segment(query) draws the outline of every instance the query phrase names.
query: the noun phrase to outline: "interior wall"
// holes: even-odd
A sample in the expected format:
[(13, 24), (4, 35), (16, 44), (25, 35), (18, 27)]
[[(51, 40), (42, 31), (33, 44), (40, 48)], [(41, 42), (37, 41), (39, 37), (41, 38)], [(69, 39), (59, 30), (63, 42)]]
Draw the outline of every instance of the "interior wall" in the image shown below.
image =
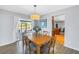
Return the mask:
[(17, 20), (20, 18), (27, 19), (28, 17), (22, 14), (18, 14), (18, 13), (11, 12), (4, 10), (0, 10), (0, 46), (12, 43), (16, 41), (17, 40), (16, 37), (16, 28)]
[(65, 16), (65, 39), (64, 46), (74, 49), (79, 51), (79, 6), (75, 6), (68, 8), (56, 11), (49, 14), (43, 16), (42, 18), (44, 19), (45, 18), (46, 20), (46, 17), (48, 21), (47, 24), (47, 28), (51, 35), (52, 29), (52, 23), (51, 19), (52, 21), (52, 16), (54, 16), (64, 14)]

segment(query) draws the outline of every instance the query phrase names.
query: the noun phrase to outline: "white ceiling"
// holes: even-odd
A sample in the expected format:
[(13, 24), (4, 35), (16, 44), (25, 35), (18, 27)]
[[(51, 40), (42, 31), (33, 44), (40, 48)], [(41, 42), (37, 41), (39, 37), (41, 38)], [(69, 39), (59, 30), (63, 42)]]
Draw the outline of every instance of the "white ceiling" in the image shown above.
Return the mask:
[[(8, 10), (9, 11), (16, 12), (28, 15), (30, 15), (34, 12), (34, 8), (33, 5), (0, 5), (0, 9)], [(36, 10), (38, 14), (43, 15), (53, 12), (57, 10), (63, 9), (66, 8), (74, 6), (72, 5), (37, 5)]]

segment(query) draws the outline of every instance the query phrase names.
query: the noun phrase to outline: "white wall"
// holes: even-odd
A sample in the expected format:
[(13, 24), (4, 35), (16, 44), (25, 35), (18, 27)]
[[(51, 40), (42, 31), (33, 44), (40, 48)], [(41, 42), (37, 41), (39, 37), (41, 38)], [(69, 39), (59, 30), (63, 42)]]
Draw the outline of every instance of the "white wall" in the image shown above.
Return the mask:
[(52, 16), (64, 14), (65, 16), (65, 41), (64, 46), (74, 49), (79, 51), (79, 6), (74, 6), (69, 8), (68, 8), (54, 12), (50, 13), (52, 14), (45, 15), (41, 18), (45, 19), (43, 18), (47, 19), (46, 18), (48, 19), (47, 25), (48, 23), (48, 27), (47, 28), (50, 32), (51, 35), (52, 27), (52, 26), (51, 22), (52, 24), (51, 19)]
[(20, 18), (27, 19), (27, 15), (26, 17), (25, 15), (16, 13), (3, 10), (0, 10), (0, 46), (12, 43), (16, 41), (17, 40), (16, 37), (16, 28), (17, 20)]

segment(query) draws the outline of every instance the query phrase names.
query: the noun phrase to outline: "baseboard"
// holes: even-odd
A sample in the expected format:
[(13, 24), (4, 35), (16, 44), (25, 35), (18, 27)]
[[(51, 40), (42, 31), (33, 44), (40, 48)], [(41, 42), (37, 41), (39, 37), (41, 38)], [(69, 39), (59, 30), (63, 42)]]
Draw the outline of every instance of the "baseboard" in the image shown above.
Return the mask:
[(16, 42), (18, 41), (11, 41), (13, 42), (9, 42), (5, 44), (0, 44), (0, 46), (3, 46), (11, 44)]
[(68, 46), (64, 45), (66, 47), (74, 50), (79, 51), (79, 49)]

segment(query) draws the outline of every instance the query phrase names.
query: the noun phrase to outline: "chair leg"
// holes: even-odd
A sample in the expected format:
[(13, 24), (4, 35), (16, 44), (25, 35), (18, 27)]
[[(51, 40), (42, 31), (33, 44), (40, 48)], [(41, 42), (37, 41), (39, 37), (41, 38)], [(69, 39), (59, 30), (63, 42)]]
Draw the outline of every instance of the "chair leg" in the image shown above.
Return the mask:
[(53, 51), (52, 51), (54, 55), (54, 45), (53, 47)]
[(24, 49), (25, 52), (24, 53), (26, 54), (26, 50), (29, 55), (31, 53), (29, 47), (27, 46), (25, 46), (25, 51)]
[(24, 54), (24, 41), (22, 41), (22, 48)]
[(25, 47), (25, 55), (26, 53), (27, 47)]
[(29, 54), (31, 54), (31, 49), (29, 45), (29, 49), (27, 50), (29, 50)]
[(48, 54), (50, 54), (50, 46), (48, 49)]

